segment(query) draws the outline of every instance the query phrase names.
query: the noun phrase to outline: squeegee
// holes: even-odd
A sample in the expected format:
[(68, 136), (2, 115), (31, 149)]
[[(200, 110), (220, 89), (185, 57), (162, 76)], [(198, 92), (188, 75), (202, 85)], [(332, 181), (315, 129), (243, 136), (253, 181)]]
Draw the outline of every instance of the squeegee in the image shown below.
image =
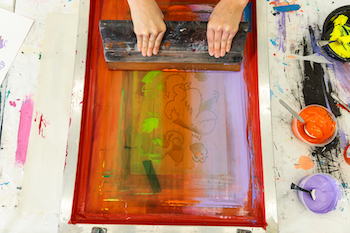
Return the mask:
[(104, 51), (104, 56), (109, 70), (164, 70), (168, 69), (187, 70), (192, 70), (196, 71), (205, 70), (239, 71), (243, 57), (245, 44), (249, 28), (248, 22), (241, 22), (237, 33), (233, 39), (231, 50), (224, 57), (216, 58), (209, 55), (206, 34), (207, 26), (207, 22), (179, 21), (165, 21), (167, 29), (163, 38), (158, 54), (150, 57), (143, 57), (137, 49), (137, 39), (134, 33), (132, 21), (118, 20), (100, 20), (99, 25)]

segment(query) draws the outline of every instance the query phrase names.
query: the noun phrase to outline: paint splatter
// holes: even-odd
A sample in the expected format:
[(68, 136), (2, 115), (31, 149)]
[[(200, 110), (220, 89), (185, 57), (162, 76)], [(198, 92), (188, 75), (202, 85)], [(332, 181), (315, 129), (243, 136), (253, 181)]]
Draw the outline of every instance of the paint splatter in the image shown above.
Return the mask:
[(0, 61), (0, 70), (2, 70), (5, 66), (6, 65), (4, 61)]
[(293, 4), (291, 5), (277, 6), (273, 7), (274, 10), (278, 12), (289, 12), (299, 10), (301, 6), (297, 4)]
[(277, 97), (271, 89), (270, 92), (270, 97), (274, 96), (274, 97), (278, 98)]
[(0, 36), (0, 49), (4, 48), (5, 46), (6, 48), (6, 44), (7, 40), (5, 40), (1, 37), (3, 36)]
[(286, 27), (285, 22), (286, 14), (285, 12), (281, 12), (278, 17), (277, 23), (278, 25), (278, 35), (279, 41), (278, 46), (279, 44), (279, 50), (283, 50), (281, 51), (284, 52), (286, 51)]
[[(34, 120), (34, 122), (39, 122), (38, 129), (39, 127), (39, 135), (44, 138), (45, 138), (44, 132), (44, 128), (46, 128), (49, 123), (43, 116), (43, 114), (41, 113), (36, 112), (36, 116)], [(40, 115), (40, 117), (37, 116)]]
[(16, 107), (16, 102), (14, 101), (9, 101), (9, 104), (14, 107)]
[(276, 40), (278, 39), (270, 39), (270, 41), (272, 44), (272, 45), (276, 46)]
[(298, 164), (294, 165), (296, 169), (299, 169), (308, 170), (312, 168), (313, 168), (315, 163), (311, 160), (310, 156), (301, 156), (299, 159)]
[(18, 134), (17, 142), (16, 159), (16, 164), (23, 165), (25, 164), (27, 153), (28, 144), (31, 126), (34, 103), (31, 96), (29, 96), (22, 102), (22, 106), (20, 112), (20, 118)]
[(278, 89), (281, 93), (284, 93), (283, 89), (282, 89), (278, 83), (276, 84), (278, 85), (276, 85)]

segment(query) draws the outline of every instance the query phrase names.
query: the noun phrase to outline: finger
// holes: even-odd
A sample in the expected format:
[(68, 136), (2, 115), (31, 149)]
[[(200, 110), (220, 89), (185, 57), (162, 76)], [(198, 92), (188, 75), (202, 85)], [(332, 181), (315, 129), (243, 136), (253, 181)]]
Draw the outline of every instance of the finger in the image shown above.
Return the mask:
[(142, 38), (142, 56), (147, 56), (147, 51), (149, 39), (149, 36), (145, 36), (145, 34)]
[(212, 56), (214, 55), (214, 31), (208, 28), (207, 31), (207, 39), (208, 45), (209, 55)]
[(138, 35), (137, 36), (137, 48), (139, 52), (141, 52), (142, 44), (142, 36)]
[(153, 51), (153, 54), (156, 55), (158, 53), (161, 42), (165, 33), (163, 32), (161, 33), (159, 33), (156, 39)]
[(217, 31), (215, 32), (214, 47), (215, 53), (215, 57), (218, 58), (220, 57), (220, 51), (221, 41), (222, 35), (222, 31)]
[(229, 35), (229, 33), (227, 32), (223, 32), (222, 34), (221, 43), (220, 56), (223, 57), (225, 56), (226, 50), (227, 42)]
[(157, 34), (151, 34), (151, 35), (149, 39), (148, 45), (147, 56), (152, 56), (153, 50), (155, 43), (155, 39), (156, 41)]
[(227, 52), (229, 52), (231, 49), (232, 41), (236, 33), (230, 33), (227, 40), (226, 51)]

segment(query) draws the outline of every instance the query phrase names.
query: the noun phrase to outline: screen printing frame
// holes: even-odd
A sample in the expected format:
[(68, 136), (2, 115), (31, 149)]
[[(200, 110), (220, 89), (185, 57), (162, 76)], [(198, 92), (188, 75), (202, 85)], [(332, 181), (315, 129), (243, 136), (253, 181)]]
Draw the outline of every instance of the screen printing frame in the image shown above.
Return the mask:
[[(224, 227), (202, 226), (181, 226), (117, 225), (81, 224), (74, 225), (69, 223), (71, 217), (77, 167), (82, 112), (82, 102), (84, 94), (81, 90), (84, 90), (85, 76), (85, 69), (81, 69), (81, 60), (86, 59), (86, 54), (88, 38), (89, 16), (89, 0), (80, 0), (77, 46), (77, 54), (74, 71), (72, 96), (71, 115), (71, 123), (69, 131), (67, 150), (66, 165), (64, 173), (64, 184), (61, 202), (59, 232), (90, 232), (93, 227), (105, 228), (109, 232), (118, 232), (122, 231), (129, 232), (206, 232), (214, 230), (216, 232), (233, 232), (238, 229), (245, 230), (249, 230), (255, 233), (266, 232), (263, 228), (240, 227)], [(278, 232), (278, 227), (276, 191), (275, 187), (274, 162), (272, 143), (271, 110), (270, 105), (270, 90), (268, 66), (268, 60), (267, 17), (267, 3), (263, 1), (257, 1), (257, 19), (258, 49), (258, 63), (260, 114), (260, 122), (264, 122), (261, 126), (261, 140), (263, 160), (263, 166), (265, 197), (265, 206), (266, 220), (269, 225), (267, 229)]]

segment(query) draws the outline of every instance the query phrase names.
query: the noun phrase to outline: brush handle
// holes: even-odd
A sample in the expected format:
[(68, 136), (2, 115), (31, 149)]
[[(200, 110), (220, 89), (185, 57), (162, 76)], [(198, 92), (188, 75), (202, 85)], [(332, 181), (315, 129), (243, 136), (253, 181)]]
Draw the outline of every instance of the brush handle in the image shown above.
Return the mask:
[(332, 41), (324, 40), (321, 40), (317, 41), (317, 42), (320, 47), (321, 47), (325, 46), (331, 43), (338, 42), (337, 40)]
[(309, 193), (310, 195), (311, 193), (311, 191), (306, 190), (298, 186), (293, 183), (291, 185), (291, 189), (297, 190)]
[(305, 124), (305, 122), (303, 118), (296, 112), (291, 108), (281, 99), (279, 99), (279, 101), (288, 111), (302, 123)]
[(350, 112), (350, 108), (347, 106), (349, 105), (339, 99), (334, 93), (331, 93), (331, 97), (335, 100)]

